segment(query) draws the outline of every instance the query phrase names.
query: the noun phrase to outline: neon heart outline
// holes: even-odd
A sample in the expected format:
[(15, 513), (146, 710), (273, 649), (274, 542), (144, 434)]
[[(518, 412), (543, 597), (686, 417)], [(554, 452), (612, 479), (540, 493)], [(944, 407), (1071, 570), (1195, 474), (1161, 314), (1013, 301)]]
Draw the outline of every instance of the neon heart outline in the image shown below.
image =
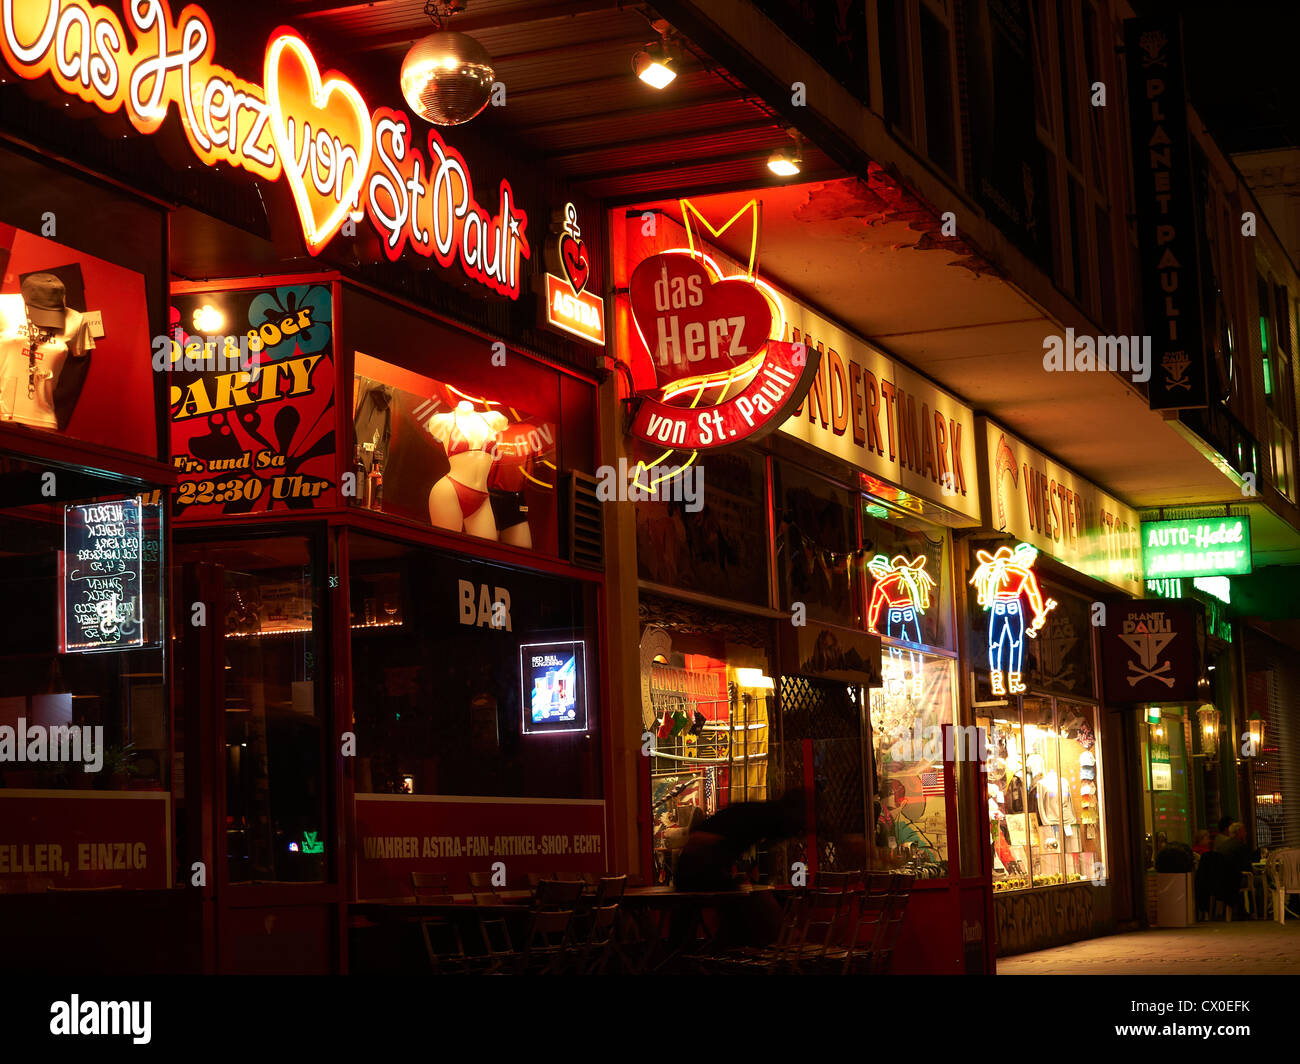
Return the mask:
[[(559, 254), (560, 262), (566, 278), (575, 295), (581, 295), (590, 279), (590, 262), (584, 241), (567, 232), (562, 234), (559, 243)], [(576, 283), (564, 252), (565, 241), (571, 241), (581, 257), (579, 261), (584, 261), (587, 269), (586, 275), (581, 286)]]
[[(721, 370), (692, 377), (682, 377), (664, 384), (659, 384), (657, 371), (654, 372), (655, 384), (652, 390), (657, 390), (666, 399), (698, 387), (699, 393), (689, 406), (695, 407), (702, 397), (704, 389), (717, 384), (726, 384), (757, 370), (763, 357), (767, 342), (785, 336), (786, 317), (784, 308), (776, 292), (769, 283), (756, 276), (749, 278), (741, 275), (725, 276), (717, 263), (707, 254), (687, 248), (673, 247), (654, 255), (685, 255), (704, 266), (706, 274), (711, 275), (710, 286), (725, 281), (743, 281), (753, 286), (767, 300), (771, 317), (769, 335), (755, 353), (746, 362)], [(629, 290), (628, 303), (633, 326), (645, 352), (651, 351), (631, 303)], [(653, 370), (653, 355), (650, 363)]]
[[(357, 89), (339, 72), (330, 70), (323, 81), (314, 56), (303, 39), (293, 29), (281, 28), (273, 36), (264, 57), (264, 90), (266, 94), (273, 142), (300, 216), (308, 252), (314, 256), (329, 242), (352, 211), (352, 204), (358, 201), (369, 174), (373, 143), (373, 129), (370, 110)], [(289, 161), (296, 158), (288, 136), (279, 94), (279, 61), (284, 49), (290, 49), (302, 65), (311, 89), (311, 105), (322, 112), (337, 90), (351, 105), (358, 119), (362, 142), (354, 179), (345, 196), (319, 227), (307, 192), (305, 174), (298, 174)]]

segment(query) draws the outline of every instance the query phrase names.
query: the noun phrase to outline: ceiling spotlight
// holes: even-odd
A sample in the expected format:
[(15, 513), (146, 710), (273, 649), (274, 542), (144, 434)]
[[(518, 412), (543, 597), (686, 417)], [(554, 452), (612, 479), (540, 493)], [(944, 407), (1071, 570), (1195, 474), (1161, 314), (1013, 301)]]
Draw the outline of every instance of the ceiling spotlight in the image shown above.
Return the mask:
[(671, 64), (677, 59), (676, 51), (670, 38), (670, 26), (665, 20), (656, 20), (650, 24), (660, 35), (660, 40), (637, 52), (633, 59), (634, 72), (642, 81), (658, 90), (662, 89), (674, 80), (677, 75)]
[(488, 104), (496, 77), (491, 56), (477, 40), (463, 33), (444, 31), (445, 20), (465, 9), (466, 0), (427, 0), (424, 10), (435, 25), (436, 31), (416, 42), (404, 57), (401, 73), (401, 85), (404, 98), (414, 112), (431, 124), (447, 126), (463, 124), (477, 116)]
[(794, 140), (796, 145), (792, 148), (782, 148), (775, 151), (768, 157), (767, 164), (769, 170), (777, 176), (786, 177), (794, 176), (800, 173), (803, 162), (802, 139), (799, 133), (793, 130), (786, 131)]
[(769, 157), (767, 165), (771, 172), (779, 176), (786, 177), (797, 175), (800, 171), (800, 164), (791, 152), (782, 149), (775, 152)]
[[(634, 58), (634, 68), (638, 77), (644, 82), (656, 89), (662, 89), (674, 80), (677, 75), (670, 65), (671, 60), (662, 54), (659, 46), (655, 45), (648, 51), (638, 51)], [(661, 53), (656, 55), (656, 50)]]

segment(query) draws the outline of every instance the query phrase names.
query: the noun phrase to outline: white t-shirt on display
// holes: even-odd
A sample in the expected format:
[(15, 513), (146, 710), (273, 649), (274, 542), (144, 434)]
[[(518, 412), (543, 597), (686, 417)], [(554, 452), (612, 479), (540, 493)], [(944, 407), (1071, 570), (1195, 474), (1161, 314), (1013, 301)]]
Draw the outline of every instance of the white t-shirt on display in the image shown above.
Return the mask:
[[(65, 328), (29, 352), (28, 325), (26, 306), (20, 294), (0, 295), (0, 420), (13, 421), (41, 428), (59, 428), (53, 404), (55, 387), (69, 357), (85, 357), (95, 346), (88, 321), (79, 311), (67, 309)], [(42, 336), (52, 331), (43, 330)]]

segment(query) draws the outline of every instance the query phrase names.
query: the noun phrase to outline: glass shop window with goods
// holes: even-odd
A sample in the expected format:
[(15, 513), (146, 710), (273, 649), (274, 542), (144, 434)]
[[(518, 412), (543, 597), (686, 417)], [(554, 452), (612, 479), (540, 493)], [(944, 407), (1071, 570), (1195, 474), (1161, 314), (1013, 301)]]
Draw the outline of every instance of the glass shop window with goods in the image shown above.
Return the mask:
[(511, 350), (506, 371), (483, 354), (492, 350), (491, 341), (392, 307), (344, 288), (344, 334), (354, 359), (352, 467), (356, 482), (353, 506), (413, 523), (553, 556), (560, 554), (557, 488), (565, 470), (594, 470), (594, 390), (588, 382)]
[(1096, 707), (1091, 704), (1027, 695), (1011, 706), (978, 720), (988, 730), (989, 764), (987, 787), (994, 862), (993, 881), (995, 891), (1055, 885), (1103, 877), (1105, 853), (1100, 786), (1100, 751), (1096, 739)]
[(776, 794), (769, 750), (775, 683), (771, 672), (770, 623), (645, 595), (641, 596), (644, 625), (641, 642), (643, 690), (648, 693), (646, 729), (656, 736), (650, 760), (653, 866), (653, 882), (668, 884), (692, 824), (737, 801), (763, 801)]
[[(140, 463), (160, 464), (156, 382), (149, 360), (150, 300), (160, 309), (164, 217), (155, 210), (47, 167), (39, 160), (0, 150), (0, 265), (0, 564), (0, 598), (4, 615), (0, 657), (0, 894), (88, 888), (162, 889), (170, 886), (170, 738), (163, 649), (163, 515), (157, 490), (141, 495)], [(76, 247), (3, 222), (12, 215), (38, 219), (43, 211), (59, 212), (59, 233), (76, 233)], [(127, 454), (135, 466), (131, 480), (115, 472)], [(39, 190), (42, 207), (32, 210), (32, 190)]]
[[(1088, 602), (1057, 587), (1037, 584), (1031, 547), (1020, 546), (979, 552), (972, 578), (979, 594), (971, 594), (977, 662), (987, 634), (988, 669), (976, 671), (976, 724), (987, 730), (987, 798), (993, 862), (993, 887), (998, 892), (1104, 879), (1106, 866), (1099, 708), (1094, 698), (1093, 635)], [(1008, 618), (1026, 626), (1017, 648), (1010, 637)], [(989, 584), (987, 597), (977, 589), (982, 576), (991, 576), (1001, 591)], [(1012, 568), (1014, 580), (1001, 579), (995, 571), (1000, 563)], [(981, 596), (1001, 612), (978, 605)]]
[(866, 626), (881, 637), (882, 686), (870, 689), (872, 760), (870, 785), (873, 797), (874, 835), (868, 850), (868, 867), (879, 869), (906, 869), (924, 879), (947, 876), (949, 821), (946, 799), (944, 728), (954, 723), (955, 707), (951, 540), (947, 529), (892, 511), (873, 499), (862, 498), (860, 508), (862, 574), (867, 603)]

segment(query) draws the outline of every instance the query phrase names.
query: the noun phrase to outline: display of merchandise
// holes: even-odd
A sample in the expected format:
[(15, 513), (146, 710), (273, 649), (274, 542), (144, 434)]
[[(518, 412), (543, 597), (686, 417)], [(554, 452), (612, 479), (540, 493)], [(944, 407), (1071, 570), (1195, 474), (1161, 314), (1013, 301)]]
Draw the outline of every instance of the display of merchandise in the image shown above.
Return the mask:
[(377, 511), (383, 511), (383, 465), (384, 457), (382, 449), (376, 448), (373, 454), (372, 463), (369, 475), (367, 496), (369, 509)]
[(363, 501), (367, 490), (367, 473), (362, 445), (357, 443), (354, 449), (354, 460), (353, 464), (354, 486), (358, 502)]
[(67, 307), (63, 281), (51, 273), (34, 273), (23, 277), (20, 294), (0, 295), (0, 421), (12, 421), (39, 428), (62, 429), (55, 407), (60, 378), (71, 361), (88, 357), (95, 345), (87, 316)]
[(1073, 883), (1093, 878), (1102, 856), (1098, 766), (1093, 729), (1087, 718), (1095, 709), (1080, 703), (1026, 697), (1023, 727), (1016, 707), (1011, 709), (1012, 719), (981, 719), (978, 723), (988, 729), (988, 748), (996, 753), (987, 764), (987, 796), (993, 859), (993, 887), (998, 892)]
[[(674, 864), (693, 815), (709, 816), (731, 802), (765, 799), (768, 793), (767, 764), (768, 699), (741, 693), (734, 682), (724, 685), (717, 678), (725, 667), (719, 662), (692, 663), (674, 666), (675, 671), (701, 677), (712, 675), (717, 681), (700, 682), (699, 689), (651, 690), (656, 740), (651, 759), (652, 805), (654, 811), (653, 878), (659, 884), (671, 883)], [(709, 687), (720, 691), (716, 698), (705, 692)]]

